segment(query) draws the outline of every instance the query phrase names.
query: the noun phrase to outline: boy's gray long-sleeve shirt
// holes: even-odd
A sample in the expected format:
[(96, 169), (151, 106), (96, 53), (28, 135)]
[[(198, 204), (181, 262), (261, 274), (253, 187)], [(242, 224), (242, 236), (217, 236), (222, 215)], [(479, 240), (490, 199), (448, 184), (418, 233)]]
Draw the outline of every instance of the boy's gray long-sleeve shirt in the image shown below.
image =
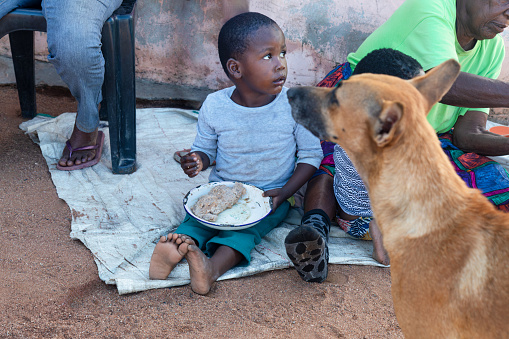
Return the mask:
[[(201, 151), (208, 155), (211, 163), (215, 160), (217, 165), (211, 167), (209, 181), (237, 181), (254, 185), (264, 190), (279, 188), (286, 184), (294, 171), (296, 163), (307, 163), (318, 168), (322, 159), (323, 155), (319, 139), (303, 127), (295, 122), (291, 114), (291, 108), (287, 98), (287, 92), (288, 88), (284, 87), (280, 94), (269, 104), (261, 107), (245, 107), (237, 104), (230, 99), (235, 87), (229, 87), (208, 95), (200, 110), (197, 127), (197, 135), (192, 147), (192, 151)], [(297, 150), (297, 162), (295, 160)]]

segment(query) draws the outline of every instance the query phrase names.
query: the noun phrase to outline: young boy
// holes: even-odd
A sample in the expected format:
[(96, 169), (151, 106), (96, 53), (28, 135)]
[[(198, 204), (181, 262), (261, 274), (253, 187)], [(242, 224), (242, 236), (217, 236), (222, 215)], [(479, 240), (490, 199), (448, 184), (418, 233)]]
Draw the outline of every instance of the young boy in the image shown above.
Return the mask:
[[(284, 85), (287, 74), (286, 47), (284, 34), (275, 22), (262, 14), (250, 12), (238, 15), (226, 22), (220, 32), (218, 40), (219, 57), (224, 70), (234, 86), (216, 92), (208, 96), (201, 107), (197, 127), (197, 134), (190, 153), (181, 158), (181, 167), (189, 177), (194, 177), (201, 171), (206, 170), (212, 162), (216, 162), (209, 176), (210, 181), (235, 181), (252, 184), (264, 190), (264, 196), (272, 197), (273, 212), (253, 227), (236, 231), (220, 231), (204, 226), (188, 215), (174, 233), (161, 237), (154, 250), (150, 264), (149, 275), (151, 279), (166, 279), (176, 264), (186, 257), (190, 271), (191, 287), (197, 294), (207, 294), (213, 282), (229, 269), (240, 263), (249, 264), (251, 251), (267, 233), (286, 218), (290, 205), (287, 200), (310, 178), (319, 166), (322, 156), (319, 140), (303, 127), (293, 120)], [(294, 160), (297, 151), (297, 166)]]
[[(322, 145), (325, 154), (330, 153), (332, 159), (324, 158), (322, 164), (330, 165), (328, 171), (319, 170), (308, 184), (305, 199), (305, 213), (302, 219), (301, 226), (291, 231), (285, 239), (285, 246), (288, 254), (302, 279), (309, 282), (323, 282), (327, 276), (328, 249), (327, 244), (331, 218), (336, 219), (340, 227), (351, 236), (361, 239), (373, 241), (373, 258), (382, 264), (389, 265), (389, 258), (383, 246), (382, 237), (372, 211), (367, 191), (359, 175), (345, 151), (339, 145), (324, 141)], [(413, 58), (394, 49), (379, 49), (368, 54), (358, 63), (352, 75), (364, 73), (386, 74), (406, 79), (410, 79), (419, 75), (425, 75), (421, 65)], [(314, 261), (305, 259), (318, 257), (316, 248), (321, 248), (320, 254), (326, 258), (325, 265), (311, 265)], [(307, 249), (305, 251), (297, 251), (298, 247)], [(336, 77), (335, 73), (327, 76)]]

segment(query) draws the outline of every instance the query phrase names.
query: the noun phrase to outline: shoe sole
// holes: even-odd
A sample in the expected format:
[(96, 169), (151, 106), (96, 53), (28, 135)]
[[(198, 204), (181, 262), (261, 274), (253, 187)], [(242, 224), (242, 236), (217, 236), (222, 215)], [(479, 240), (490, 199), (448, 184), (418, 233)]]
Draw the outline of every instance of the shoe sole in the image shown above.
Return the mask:
[(316, 229), (310, 226), (302, 225), (290, 232), (285, 239), (285, 246), (287, 254), (301, 278), (307, 282), (322, 282), (327, 278), (328, 272), (328, 248), (327, 243)]

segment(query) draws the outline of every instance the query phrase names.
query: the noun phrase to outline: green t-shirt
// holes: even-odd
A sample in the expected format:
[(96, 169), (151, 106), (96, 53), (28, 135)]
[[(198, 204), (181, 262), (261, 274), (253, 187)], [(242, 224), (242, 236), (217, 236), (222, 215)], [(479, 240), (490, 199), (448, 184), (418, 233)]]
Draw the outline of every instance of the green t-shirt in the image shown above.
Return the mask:
[[(347, 59), (353, 68), (365, 55), (374, 50), (382, 48), (391, 48), (402, 52), (415, 58), (426, 71), (449, 59), (456, 59), (461, 65), (461, 71), (486, 77), (496, 79), (500, 73), (505, 52), (503, 40), (499, 35), (492, 39), (478, 41), (472, 50), (464, 51), (457, 41), (455, 25), (456, 19), (456, 0), (407, 0), (399, 7), (389, 19), (366, 39), (355, 53), (349, 54)], [(470, 108), (455, 107), (437, 103), (428, 114), (428, 120), (437, 133), (443, 133), (451, 129), (457, 121), (458, 116), (465, 114)], [(477, 108), (473, 109), (489, 113), (489, 108)]]

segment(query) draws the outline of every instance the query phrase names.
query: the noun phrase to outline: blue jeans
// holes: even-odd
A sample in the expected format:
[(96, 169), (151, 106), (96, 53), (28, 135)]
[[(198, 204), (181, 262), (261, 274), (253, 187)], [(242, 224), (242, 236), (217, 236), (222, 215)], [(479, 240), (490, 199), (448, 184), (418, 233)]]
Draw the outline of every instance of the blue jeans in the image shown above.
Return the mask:
[(49, 54), (48, 59), (55, 67), (58, 73), (78, 102), (76, 125), (79, 130), (86, 133), (92, 132), (98, 127), (99, 121), (98, 105), (103, 100), (101, 91), (104, 78), (104, 60), (101, 50), (101, 34), (104, 23), (121, 4), (123, 0), (41, 0), (0, 0), (0, 17), (19, 7), (31, 7), (41, 5), (47, 22), (47, 38)]

